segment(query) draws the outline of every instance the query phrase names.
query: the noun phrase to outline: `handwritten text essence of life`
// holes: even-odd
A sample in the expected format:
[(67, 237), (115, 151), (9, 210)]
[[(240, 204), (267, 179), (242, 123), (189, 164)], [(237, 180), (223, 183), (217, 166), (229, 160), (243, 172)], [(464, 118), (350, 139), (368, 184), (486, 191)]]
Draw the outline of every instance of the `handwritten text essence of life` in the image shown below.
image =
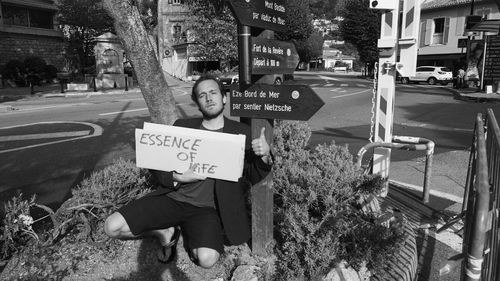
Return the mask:
[(148, 133), (142, 133), (140, 139), (140, 143), (142, 144), (154, 146), (162, 146), (180, 149), (181, 151), (177, 154), (177, 158), (181, 161), (190, 161), (190, 169), (192, 169), (198, 173), (202, 173), (215, 174), (217, 166), (212, 164), (202, 163), (196, 163), (195, 160), (197, 153), (199, 147), (203, 139), (193, 139), (185, 137), (181, 137), (168, 135)]

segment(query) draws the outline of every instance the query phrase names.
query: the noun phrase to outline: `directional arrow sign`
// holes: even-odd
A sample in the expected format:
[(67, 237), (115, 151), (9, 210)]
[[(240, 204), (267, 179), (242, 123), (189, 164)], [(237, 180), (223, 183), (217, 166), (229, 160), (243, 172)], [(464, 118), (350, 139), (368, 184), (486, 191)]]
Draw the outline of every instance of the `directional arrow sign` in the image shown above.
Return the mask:
[(252, 37), (252, 74), (273, 74), (275, 73), (292, 74), (296, 68), (299, 61), (299, 57), (294, 44), (290, 42), (281, 41), (256, 37)]
[(232, 85), (230, 89), (230, 116), (270, 119), (301, 120), (306, 121), (315, 114), (324, 104), (320, 97), (307, 85), (278, 85), (254, 84), (247, 86), (245, 90), (240, 90), (238, 85)]
[(230, 6), (233, 13), (239, 22), (240, 24), (259, 28), (272, 30), (282, 32), (286, 31), (285, 18), (285, 0), (229, 0)]

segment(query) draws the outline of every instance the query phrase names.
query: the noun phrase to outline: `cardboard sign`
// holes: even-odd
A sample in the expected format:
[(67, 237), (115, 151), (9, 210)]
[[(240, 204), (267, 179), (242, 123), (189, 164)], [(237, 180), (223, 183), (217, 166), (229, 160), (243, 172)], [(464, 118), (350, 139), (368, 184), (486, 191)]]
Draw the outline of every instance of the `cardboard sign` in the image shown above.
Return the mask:
[(223, 133), (165, 125), (144, 122), (144, 129), (136, 129), (135, 135), (136, 147), (136, 163), (137, 167), (166, 171), (175, 171), (179, 173), (183, 173), (191, 167), (197, 174), (208, 177), (232, 181), (237, 181), (242, 176), (244, 160), (245, 146), (246, 135), (238, 135)]

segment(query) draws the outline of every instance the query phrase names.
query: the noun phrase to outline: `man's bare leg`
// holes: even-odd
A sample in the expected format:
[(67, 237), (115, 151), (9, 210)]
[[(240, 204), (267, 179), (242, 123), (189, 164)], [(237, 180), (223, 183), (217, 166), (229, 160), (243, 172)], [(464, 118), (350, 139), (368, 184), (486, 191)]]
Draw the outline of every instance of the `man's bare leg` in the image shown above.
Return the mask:
[(134, 235), (131, 231), (125, 219), (119, 212), (115, 212), (106, 219), (104, 226), (104, 230), (106, 234), (110, 237), (124, 240), (131, 239), (135, 239), (147, 236), (154, 236), (158, 238), (162, 246), (167, 245), (171, 240), (174, 233), (174, 227), (163, 229), (149, 231), (145, 233), (138, 235)]

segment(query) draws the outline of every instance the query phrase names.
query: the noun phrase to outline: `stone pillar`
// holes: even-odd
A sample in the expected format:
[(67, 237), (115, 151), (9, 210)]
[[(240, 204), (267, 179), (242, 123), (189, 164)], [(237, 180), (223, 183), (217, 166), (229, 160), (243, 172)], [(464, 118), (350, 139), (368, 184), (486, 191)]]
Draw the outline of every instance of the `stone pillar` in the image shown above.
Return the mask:
[(123, 55), (124, 51), (122, 46), (117, 36), (109, 32), (97, 37), (96, 38), (96, 45), (94, 50), (95, 54), (96, 62), (96, 69), (97, 75), (108, 74), (124, 74), (123, 65), (124, 60)]

